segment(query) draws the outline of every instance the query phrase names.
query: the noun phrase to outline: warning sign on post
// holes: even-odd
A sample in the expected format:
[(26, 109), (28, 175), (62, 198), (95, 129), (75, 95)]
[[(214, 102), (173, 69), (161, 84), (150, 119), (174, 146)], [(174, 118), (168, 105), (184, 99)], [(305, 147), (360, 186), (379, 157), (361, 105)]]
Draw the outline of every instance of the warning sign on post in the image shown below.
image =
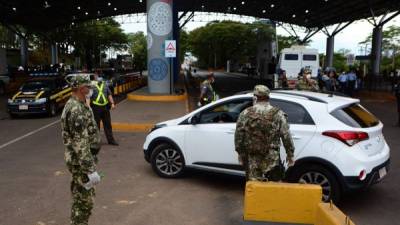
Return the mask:
[(175, 58), (176, 56), (176, 40), (166, 40), (165, 43), (165, 57), (168, 58)]

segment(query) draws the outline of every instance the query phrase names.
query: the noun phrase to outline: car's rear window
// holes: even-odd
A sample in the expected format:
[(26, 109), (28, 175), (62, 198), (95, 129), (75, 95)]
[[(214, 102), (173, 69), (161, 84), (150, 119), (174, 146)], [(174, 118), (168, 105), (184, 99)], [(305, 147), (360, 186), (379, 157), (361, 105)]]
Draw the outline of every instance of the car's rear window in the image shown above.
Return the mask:
[(366, 128), (373, 127), (379, 124), (379, 120), (372, 114), (360, 105), (358, 104), (354, 104), (334, 111), (330, 114), (333, 116), (337, 119), (349, 126), (357, 128)]

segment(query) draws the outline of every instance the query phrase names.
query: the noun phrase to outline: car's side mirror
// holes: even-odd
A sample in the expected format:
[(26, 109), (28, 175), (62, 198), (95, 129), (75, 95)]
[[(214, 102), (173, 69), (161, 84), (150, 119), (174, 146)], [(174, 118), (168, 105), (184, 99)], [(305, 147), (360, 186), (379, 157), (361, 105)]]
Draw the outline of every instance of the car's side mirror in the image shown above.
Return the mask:
[(200, 119), (199, 120), (199, 115), (195, 115), (193, 116), (188, 119), (188, 123), (194, 125), (198, 124), (198, 123)]

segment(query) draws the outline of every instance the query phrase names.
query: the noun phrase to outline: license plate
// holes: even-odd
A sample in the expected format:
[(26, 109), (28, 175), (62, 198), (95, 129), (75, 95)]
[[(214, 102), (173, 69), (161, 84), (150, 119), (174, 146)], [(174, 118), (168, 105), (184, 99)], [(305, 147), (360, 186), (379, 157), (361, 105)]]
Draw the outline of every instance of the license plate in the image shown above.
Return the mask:
[(385, 166), (383, 169), (382, 167), (379, 171), (379, 176), (381, 180), (385, 175), (386, 177), (387, 172)]
[(28, 105), (19, 105), (19, 110), (28, 110)]

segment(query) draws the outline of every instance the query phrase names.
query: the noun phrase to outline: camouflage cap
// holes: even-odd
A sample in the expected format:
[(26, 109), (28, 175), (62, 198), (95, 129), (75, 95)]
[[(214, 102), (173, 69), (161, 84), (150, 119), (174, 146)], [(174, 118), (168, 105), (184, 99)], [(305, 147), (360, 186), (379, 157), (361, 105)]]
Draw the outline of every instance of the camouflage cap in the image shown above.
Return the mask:
[(90, 78), (91, 77), (87, 74), (70, 74), (65, 77), (65, 79), (70, 86), (74, 88), (76, 88), (84, 85), (91, 86), (92, 86)]
[(270, 89), (267, 86), (263, 85), (256, 85), (254, 89), (253, 94), (257, 96), (264, 96), (269, 97), (270, 93)]

